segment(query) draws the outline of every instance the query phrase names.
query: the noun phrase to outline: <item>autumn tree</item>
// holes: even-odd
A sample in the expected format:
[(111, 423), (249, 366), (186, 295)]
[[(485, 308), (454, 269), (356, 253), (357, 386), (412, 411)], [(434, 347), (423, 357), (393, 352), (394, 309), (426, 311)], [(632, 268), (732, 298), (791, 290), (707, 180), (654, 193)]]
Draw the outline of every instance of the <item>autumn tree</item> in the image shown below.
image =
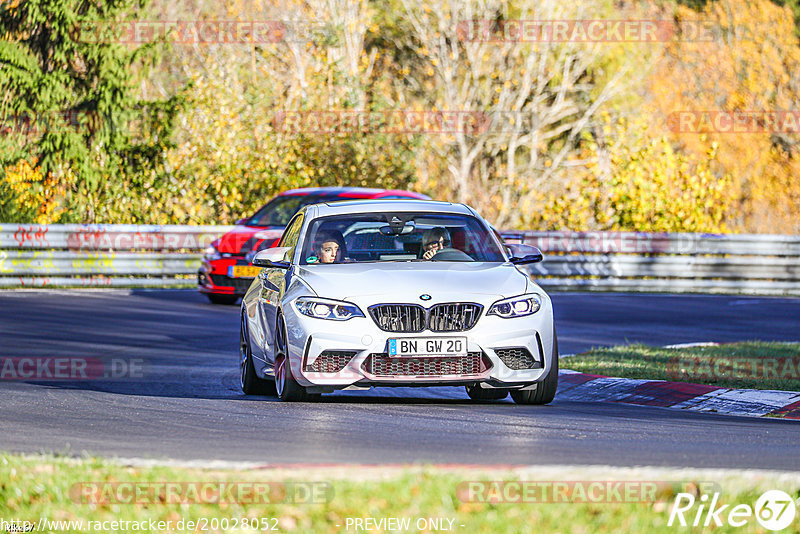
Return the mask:
[[(117, 195), (136, 193), (128, 189), (122, 190), (120, 176), (157, 173), (170, 138), (171, 119), (178, 107), (176, 101), (143, 102), (133, 85), (135, 65), (140, 64), (143, 50), (97, 39), (97, 34), (84, 33), (87, 22), (115, 20), (141, 4), (135, 0), (20, 0), (0, 4), (0, 87), (4, 95), (0, 108), (0, 121), (9, 128), (0, 139), (0, 165), (6, 181), (19, 185), (20, 176), (41, 176), (43, 181), (29, 180), (26, 185), (35, 188), (42, 183), (60, 184), (50, 190), (64, 197), (47, 200), (63, 204), (62, 219), (80, 222), (97, 221), (97, 206), (112, 203)], [(26, 165), (35, 169), (32, 173), (19, 173)], [(0, 218), (6, 218), (14, 214), (3, 213)], [(13, 202), (4, 203), (9, 210)], [(15, 190), (12, 183), (6, 190)]]
[(535, 209), (525, 209), (527, 227), (561, 230), (568, 229), (667, 232), (726, 232), (725, 221), (730, 217), (733, 204), (729, 194), (731, 179), (728, 175), (717, 176), (712, 169), (715, 162), (717, 146), (712, 144), (708, 153), (698, 156), (683, 154), (667, 135), (650, 136), (648, 125), (650, 119), (646, 114), (631, 120), (603, 113), (598, 129), (584, 134), (585, 141), (580, 158), (588, 164), (572, 175), (564, 188), (550, 193), (542, 193)]
[[(344, 185), (395, 188), (414, 187), (414, 138), (383, 133), (287, 131), (280, 126), (280, 115), (288, 111), (368, 111), (388, 108), (387, 96), (380, 90), (385, 73), (377, 64), (380, 50), (367, 38), (372, 12), (367, 2), (359, 0), (319, 0), (310, 2), (205, 4), (198, 13), (179, 12), (179, 4), (163, 3), (158, 17), (164, 19), (271, 21), (280, 23), (281, 33), (273, 40), (252, 43), (214, 44), (201, 47), (174, 43), (173, 54), (164, 60), (170, 70), (186, 74), (192, 85), (186, 110), (179, 118), (175, 149), (169, 152), (172, 186), (181, 194), (160, 196), (152, 210), (167, 217), (183, 217), (192, 222), (232, 222), (256, 208), (278, 192), (295, 187)], [(152, 82), (156, 89), (169, 87), (166, 80)]]
[(606, 44), (545, 38), (532, 40), (518, 39), (508, 35), (506, 27), (517, 21), (591, 20), (608, 15), (605, 2), (566, 3), (557, 1), (507, 3), (496, 1), (455, 0), (431, 4), (414, 0), (403, 0), (404, 14), (412, 28), (420, 59), (418, 68), (410, 73), (424, 106), (434, 109), (476, 112), (487, 115), (487, 128), (475, 132), (460, 130), (451, 135), (429, 140), (429, 146), (445, 160), (450, 179), (436, 184), (457, 200), (477, 205), (500, 226), (520, 224), (518, 204), (545, 188), (557, 188), (556, 179), (576, 149), (582, 132), (587, 129), (600, 109), (622, 86), (621, 80), (628, 69), (624, 59), (614, 66), (612, 75), (601, 75), (598, 70), (607, 51)]
[(735, 231), (800, 233), (800, 183), (796, 178), (800, 169), (800, 144), (796, 133), (778, 131), (726, 132), (713, 128), (685, 132), (666, 121), (680, 111), (718, 113), (788, 111), (796, 112), (800, 107), (800, 51), (790, 10), (776, 5), (768, 0), (726, 0), (707, 3), (699, 13), (680, 5), (669, 13), (679, 25), (687, 27), (700, 21), (712, 23), (712, 38), (692, 39), (680, 34), (667, 47), (646, 87), (650, 100), (657, 110), (653, 120), (664, 133), (674, 131), (673, 139), (688, 153), (701, 156), (716, 145), (715, 172), (731, 174), (733, 181), (727, 194), (737, 207), (729, 213), (728, 226)]

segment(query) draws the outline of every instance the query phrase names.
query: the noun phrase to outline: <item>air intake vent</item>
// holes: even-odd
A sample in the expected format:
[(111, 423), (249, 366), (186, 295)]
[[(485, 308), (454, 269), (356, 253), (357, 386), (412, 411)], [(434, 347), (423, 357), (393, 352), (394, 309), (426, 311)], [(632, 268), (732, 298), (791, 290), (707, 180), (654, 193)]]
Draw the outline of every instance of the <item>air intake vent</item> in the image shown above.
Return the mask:
[(336, 373), (342, 371), (345, 367), (353, 358), (357, 353), (354, 351), (324, 351), (310, 364), (306, 364), (304, 368), (305, 372), (330, 373)]
[(480, 352), (471, 352), (465, 357), (390, 357), (385, 353), (374, 353), (369, 356), (362, 365), (362, 369), (368, 373), (377, 377), (396, 377), (400, 376), (417, 377), (422, 376), (426, 377), (447, 376), (473, 376), (483, 374), (490, 366), (488, 359)]
[(509, 348), (495, 349), (495, 352), (504, 364), (509, 368), (513, 370), (534, 369), (539, 369), (543, 367), (540, 362), (534, 358), (527, 348), (523, 347), (518, 347), (514, 348)]

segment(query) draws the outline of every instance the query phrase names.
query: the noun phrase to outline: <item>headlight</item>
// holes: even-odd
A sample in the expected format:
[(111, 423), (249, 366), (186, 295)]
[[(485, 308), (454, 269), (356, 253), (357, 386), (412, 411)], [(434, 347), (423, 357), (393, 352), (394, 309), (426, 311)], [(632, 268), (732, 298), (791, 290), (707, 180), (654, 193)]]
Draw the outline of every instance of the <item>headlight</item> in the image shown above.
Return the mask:
[(204, 256), (206, 260), (211, 261), (216, 260), (221, 258), (221, 254), (213, 245), (209, 245), (204, 251)]
[(329, 299), (306, 297), (301, 297), (294, 301), (296, 309), (302, 314), (311, 317), (323, 319), (342, 321), (348, 320), (354, 317), (364, 317), (363, 312), (354, 304), (347, 302), (333, 300)]
[(509, 298), (495, 302), (490, 308), (487, 315), (496, 315), (503, 318), (509, 318), (520, 317), (534, 314), (540, 309), (541, 305), (542, 297), (536, 293)]

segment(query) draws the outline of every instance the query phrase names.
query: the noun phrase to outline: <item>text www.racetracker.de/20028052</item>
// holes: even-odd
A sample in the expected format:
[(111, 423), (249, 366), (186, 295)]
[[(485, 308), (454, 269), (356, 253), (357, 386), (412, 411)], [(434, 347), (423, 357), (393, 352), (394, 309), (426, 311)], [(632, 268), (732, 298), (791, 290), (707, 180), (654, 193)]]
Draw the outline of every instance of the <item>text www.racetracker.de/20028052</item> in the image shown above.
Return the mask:
[(52, 520), (42, 517), (34, 521), (21, 519), (10, 519), (0, 518), (0, 533), (48, 532), (57, 531), (92, 531), (96, 532), (143, 531), (189, 531), (193, 532), (239, 530), (279, 531), (278, 519), (265, 517), (259, 518), (209, 518), (166, 520), (156, 520), (152, 519), (140, 520)]

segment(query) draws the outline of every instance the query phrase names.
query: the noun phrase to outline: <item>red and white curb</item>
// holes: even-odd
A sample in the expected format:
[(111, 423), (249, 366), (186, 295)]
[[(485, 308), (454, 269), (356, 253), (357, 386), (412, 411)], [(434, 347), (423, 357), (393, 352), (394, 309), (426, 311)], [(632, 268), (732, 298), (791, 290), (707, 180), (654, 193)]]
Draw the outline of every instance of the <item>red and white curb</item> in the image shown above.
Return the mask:
[(800, 392), (793, 392), (765, 390), (733, 389), (699, 384), (653, 380), (616, 378), (577, 372), (570, 370), (560, 370), (557, 400), (571, 400), (591, 402), (603, 401), (637, 405), (662, 407), (720, 414), (756, 417), (768, 416), (800, 420)]

